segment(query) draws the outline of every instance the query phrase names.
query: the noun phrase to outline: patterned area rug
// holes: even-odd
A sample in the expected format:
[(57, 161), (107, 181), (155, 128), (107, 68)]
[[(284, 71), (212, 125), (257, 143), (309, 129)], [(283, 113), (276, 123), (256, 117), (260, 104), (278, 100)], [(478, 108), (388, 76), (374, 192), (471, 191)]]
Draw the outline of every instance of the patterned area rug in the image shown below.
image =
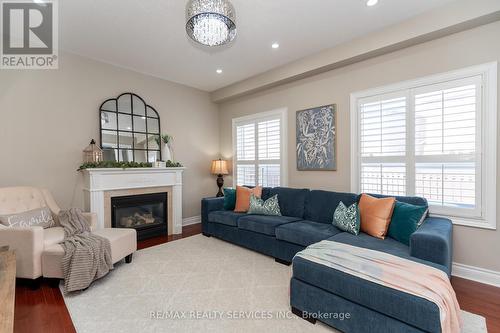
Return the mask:
[[(319, 322), (313, 325), (289, 313), (289, 281), (291, 273), (290, 267), (275, 263), (274, 259), (220, 240), (199, 235), (137, 251), (132, 264), (118, 264), (112, 272), (82, 292), (63, 297), (78, 332), (239, 332), (337, 332), (330, 327)], [(486, 332), (486, 323), (483, 317), (464, 312), (465, 332), (470, 333)]]

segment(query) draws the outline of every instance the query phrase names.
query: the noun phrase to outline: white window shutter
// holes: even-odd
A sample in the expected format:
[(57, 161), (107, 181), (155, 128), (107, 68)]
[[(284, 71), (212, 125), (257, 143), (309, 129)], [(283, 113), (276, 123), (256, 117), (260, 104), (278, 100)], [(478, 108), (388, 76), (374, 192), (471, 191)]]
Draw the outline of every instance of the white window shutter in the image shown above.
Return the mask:
[(468, 77), (435, 84), (422, 85), (404, 90), (358, 99), (359, 139), (359, 188), (361, 192), (391, 195), (415, 195), (427, 198), (434, 212), (443, 214), (460, 210), (463, 216), (481, 216), (481, 191), (478, 185), (481, 180), (481, 163), (477, 159), (481, 143), (481, 138), (478, 132), (480, 123), (481, 77)]
[(252, 124), (248, 124), (237, 126), (237, 131), (236, 136), (237, 144), (236, 149), (237, 161), (251, 161), (255, 160), (255, 147), (256, 143), (255, 138), (255, 126), (252, 122)]
[(476, 110), (477, 100), (476, 93), (477, 89), (476, 85), (468, 85), (447, 89), (437, 89), (430, 92), (415, 95), (415, 147), (416, 155), (473, 154), (475, 153), (476, 145)]
[(383, 99), (372, 102), (362, 103), (360, 107), (360, 113), (361, 127), (360, 136), (361, 156), (365, 157), (370, 156), (404, 156), (406, 149), (406, 119), (407, 105), (405, 96), (391, 99)]
[(259, 185), (267, 187), (276, 187), (281, 185), (282, 171), (283, 164), (282, 157), (282, 142), (283, 138), (281, 119), (281, 115), (261, 117), (257, 116), (252, 120), (247, 119), (243, 122), (235, 125), (235, 153), (236, 157), (235, 161), (236, 185)]
[(273, 120), (263, 121), (258, 123), (258, 150), (259, 148), (258, 156), (259, 160), (280, 160), (280, 119), (275, 119)]

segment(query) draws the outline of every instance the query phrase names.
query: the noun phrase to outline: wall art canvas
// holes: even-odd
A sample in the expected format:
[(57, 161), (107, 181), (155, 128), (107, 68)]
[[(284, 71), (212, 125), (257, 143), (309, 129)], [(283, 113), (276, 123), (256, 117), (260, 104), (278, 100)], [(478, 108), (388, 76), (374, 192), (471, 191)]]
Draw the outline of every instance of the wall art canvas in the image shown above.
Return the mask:
[(318, 107), (305, 110), (297, 111), (296, 116), (296, 143), (297, 169), (301, 171), (314, 170), (336, 170), (337, 165), (336, 154), (336, 104)]

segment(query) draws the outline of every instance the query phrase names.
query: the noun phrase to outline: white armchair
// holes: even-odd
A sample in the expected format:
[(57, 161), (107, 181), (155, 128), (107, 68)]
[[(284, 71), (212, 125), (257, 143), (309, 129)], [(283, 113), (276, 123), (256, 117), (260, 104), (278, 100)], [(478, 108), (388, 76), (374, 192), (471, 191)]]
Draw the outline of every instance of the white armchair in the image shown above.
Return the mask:
[[(65, 251), (59, 244), (64, 238), (64, 229), (58, 225), (57, 216), (61, 210), (48, 190), (31, 187), (11, 187), (9, 188), (0, 188), (0, 215), (7, 215), (20, 213), (39, 208), (48, 207), (52, 213), (57, 226), (45, 229), (41, 227), (17, 228), (11, 228), (0, 225), (0, 246), (7, 245), (16, 252), (16, 276), (19, 278), (36, 279), (42, 276), (50, 278), (62, 278), (61, 261)], [(126, 257), (126, 261), (130, 263), (133, 253), (137, 250), (136, 232), (132, 229), (126, 229), (112, 228), (96, 230), (97, 218), (96, 213), (84, 213), (93, 233), (109, 239), (111, 244), (112, 259), (114, 263)]]

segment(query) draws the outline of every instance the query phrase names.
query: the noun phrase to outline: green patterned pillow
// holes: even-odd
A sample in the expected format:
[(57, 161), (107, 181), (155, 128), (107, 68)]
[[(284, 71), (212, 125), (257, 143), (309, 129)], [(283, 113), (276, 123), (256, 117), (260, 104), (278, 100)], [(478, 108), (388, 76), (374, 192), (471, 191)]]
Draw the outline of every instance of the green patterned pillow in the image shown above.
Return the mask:
[(334, 213), (333, 225), (340, 229), (340, 230), (348, 232), (355, 235), (358, 235), (360, 230), (360, 217), (358, 205), (355, 203), (348, 207), (341, 201), (337, 207)]
[(278, 200), (278, 195), (275, 195), (265, 201), (259, 198), (252, 194), (250, 198), (250, 205), (247, 214), (270, 215), (277, 216), (281, 216), (281, 213)]

